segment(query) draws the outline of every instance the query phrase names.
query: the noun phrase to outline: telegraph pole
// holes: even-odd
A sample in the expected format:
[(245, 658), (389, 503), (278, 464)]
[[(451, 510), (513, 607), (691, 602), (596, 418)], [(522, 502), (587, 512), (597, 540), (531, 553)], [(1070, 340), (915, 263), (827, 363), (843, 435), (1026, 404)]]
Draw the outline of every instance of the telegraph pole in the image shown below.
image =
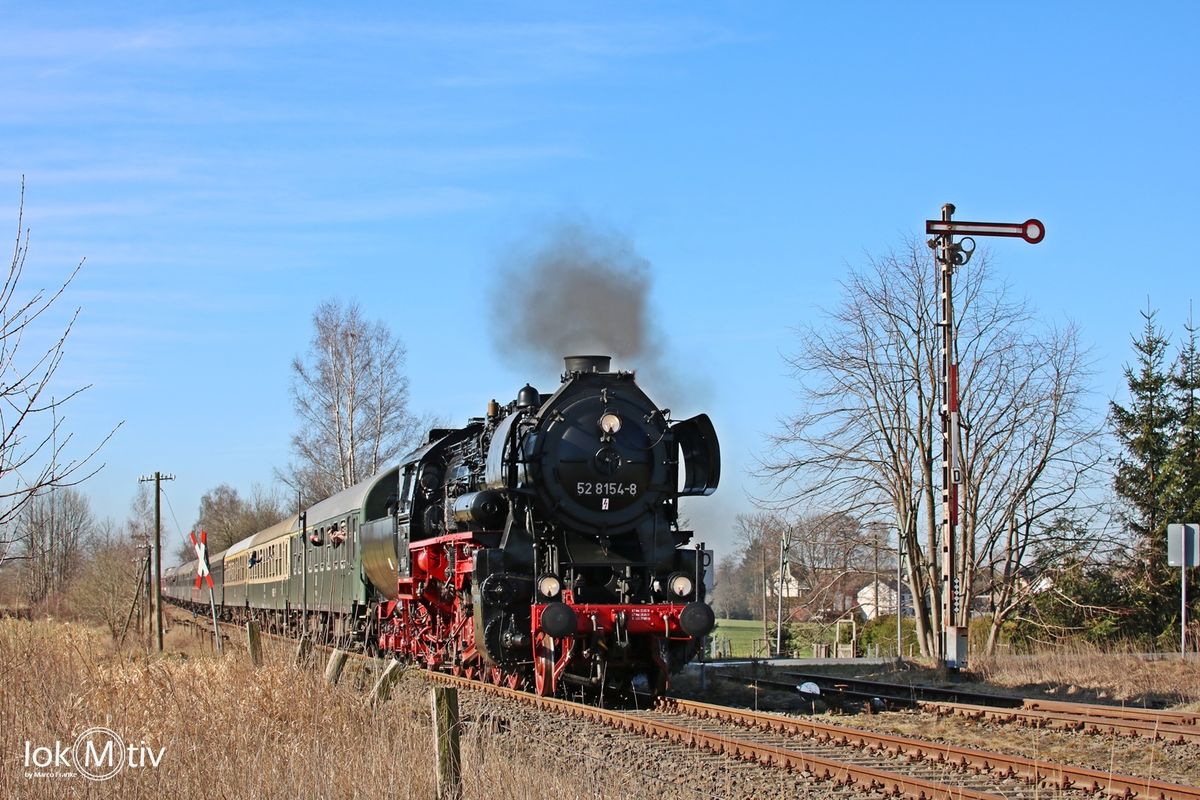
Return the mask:
[(788, 533), (784, 532), (781, 538), (780, 546), (778, 592), (777, 601), (777, 624), (775, 653), (777, 658), (782, 656), (782, 624), (783, 596), (785, 588), (785, 572), (789, 567), (786, 551), (789, 545), (789, 538)]
[(153, 476), (142, 476), (138, 482), (146, 482), (153, 481), (155, 485), (155, 501), (154, 572), (153, 576), (154, 588), (155, 625), (157, 648), (159, 652), (163, 652), (163, 632), (161, 578), (162, 573), (161, 560), (161, 480), (174, 480), (176, 476), (166, 474), (156, 471)]
[(151, 582), (151, 573), (150, 564), (152, 547), (147, 537), (144, 545), (145, 553), (145, 568), (142, 574), (143, 582), (141, 588), (144, 600), (139, 608), (139, 632), (143, 621), (145, 622), (144, 640), (148, 652), (152, 648), (153, 626), (151, 619), (152, 607)]

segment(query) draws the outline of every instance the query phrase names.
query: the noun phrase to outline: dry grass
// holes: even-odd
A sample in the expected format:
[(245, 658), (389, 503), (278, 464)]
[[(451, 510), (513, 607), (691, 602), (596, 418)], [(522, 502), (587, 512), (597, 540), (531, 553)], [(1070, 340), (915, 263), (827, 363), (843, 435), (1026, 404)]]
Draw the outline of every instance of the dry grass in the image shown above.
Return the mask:
[[(198, 652), (151, 657), (132, 651), (116, 653), (107, 637), (93, 630), (67, 623), (0, 620), (0, 756), (0, 798), (118, 797), (123, 798), (432, 798), (434, 785), (426, 684), (417, 680), (403, 680), (391, 699), (374, 712), (366, 706), (357, 685), (371, 677), (348, 675), (340, 687), (325, 686), (318, 670), (292, 667), (279, 657), (268, 667), (253, 670), (243, 652), (229, 652), (223, 657), (207, 655), (205, 644), (177, 626), (167, 644)], [(56, 739), (70, 745), (81, 730), (98, 725), (111, 727), (128, 741), (166, 750), (158, 768), (126, 768), (110, 781), (27, 777), (24, 765), (25, 742), (52, 746)], [(581, 787), (553, 766), (494, 757), (487, 730), (479, 729), (463, 737), (464, 789), (467, 797), (514, 798), (542, 796), (597, 797), (596, 786)]]
[(981, 681), (1025, 695), (1044, 695), (1079, 701), (1113, 702), (1136, 705), (1163, 704), (1178, 707), (1200, 707), (1200, 662), (1193, 658), (1185, 660), (1177, 656), (1154, 656), (1132, 653), (1106, 652), (1080, 644), (1028, 656), (1000, 656), (974, 661), (972, 671)]

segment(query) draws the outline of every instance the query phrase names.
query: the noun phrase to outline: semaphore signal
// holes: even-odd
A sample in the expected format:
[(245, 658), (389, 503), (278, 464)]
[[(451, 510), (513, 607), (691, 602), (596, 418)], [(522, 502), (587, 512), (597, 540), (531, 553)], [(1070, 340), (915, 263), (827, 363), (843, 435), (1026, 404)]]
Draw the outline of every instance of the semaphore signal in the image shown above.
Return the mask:
[(1041, 242), (1045, 235), (1045, 227), (1038, 219), (1030, 219), (1020, 223), (1006, 223), (955, 221), (945, 219), (943, 220), (926, 220), (926, 233), (939, 235), (943, 234), (967, 236), (980, 236), (1021, 238), (1032, 245)]
[[(957, 670), (966, 665), (968, 646), (968, 627), (958, 624), (960, 612), (956, 588), (956, 530), (959, 516), (960, 486), (963, 480), (959, 449), (960, 414), (955, 320), (953, 304), (952, 281), (954, 270), (968, 263), (974, 251), (974, 236), (1021, 238), (1032, 245), (1041, 242), (1045, 235), (1045, 227), (1040, 220), (1031, 219), (1018, 223), (954, 221), (952, 217), (957, 208), (948, 203), (943, 206), (941, 220), (926, 220), (926, 232), (935, 236), (927, 242), (934, 251), (940, 275), (941, 326), (943, 336), (941, 357), (942, 419), (943, 454), (942, 467), (941, 547), (942, 585), (941, 605), (942, 635), (939, 640), (939, 661), (946, 669)], [(955, 236), (963, 236), (970, 248), (955, 240)]]

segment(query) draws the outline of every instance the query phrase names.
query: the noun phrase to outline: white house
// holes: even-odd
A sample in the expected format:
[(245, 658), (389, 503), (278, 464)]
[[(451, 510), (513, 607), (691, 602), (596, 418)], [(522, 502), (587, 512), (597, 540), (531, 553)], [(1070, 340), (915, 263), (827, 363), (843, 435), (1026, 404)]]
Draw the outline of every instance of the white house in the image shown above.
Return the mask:
[(790, 568), (783, 571), (782, 593), (781, 591), (780, 574), (778, 570), (768, 576), (766, 591), (767, 596), (773, 598), (782, 594), (783, 598), (788, 599), (799, 598), (807, 588), (792, 572)]
[[(856, 601), (865, 619), (870, 620), (880, 616), (892, 615), (896, 613), (896, 592), (894, 579), (890, 581), (879, 579), (869, 582), (856, 593)], [(907, 586), (903, 585), (901, 589), (901, 598), (902, 614), (912, 616), (913, 608), (911, 594)]]

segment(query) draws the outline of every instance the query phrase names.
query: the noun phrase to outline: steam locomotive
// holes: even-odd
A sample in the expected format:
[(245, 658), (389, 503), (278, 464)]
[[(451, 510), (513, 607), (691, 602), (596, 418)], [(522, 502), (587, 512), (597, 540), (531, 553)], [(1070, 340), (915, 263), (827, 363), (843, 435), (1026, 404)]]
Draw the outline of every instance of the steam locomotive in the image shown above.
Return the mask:
[[(679, 525), (679, 498), (710, 495), (718, 485), (721, 461), (715, 429), (706, 414), (675, 422), (640, 389), (632, 372), (611, 371), (608, 356), (566, 357), (561, 385), (549, 396), (527, 384), (509, 404), (488, 403), (486, 417), (472, 419), (462, 428), (431, 430), (424, 444), (397, 465), (233, 546), (210, 559), (218, 612), (227, 619), (257, 618), (283, 633), (362, 642), (364, 647), (436, 668), (548, 694), (574, 689), (599, 695), (656, 694), (665, 688), (669, 675), (686, 664), (715, 623), (711, 608), (704, 602), (712, 555)], [(209, 603), (194, 561), (166, 572), (163, 590), (172, 601), (199, 611)]]

